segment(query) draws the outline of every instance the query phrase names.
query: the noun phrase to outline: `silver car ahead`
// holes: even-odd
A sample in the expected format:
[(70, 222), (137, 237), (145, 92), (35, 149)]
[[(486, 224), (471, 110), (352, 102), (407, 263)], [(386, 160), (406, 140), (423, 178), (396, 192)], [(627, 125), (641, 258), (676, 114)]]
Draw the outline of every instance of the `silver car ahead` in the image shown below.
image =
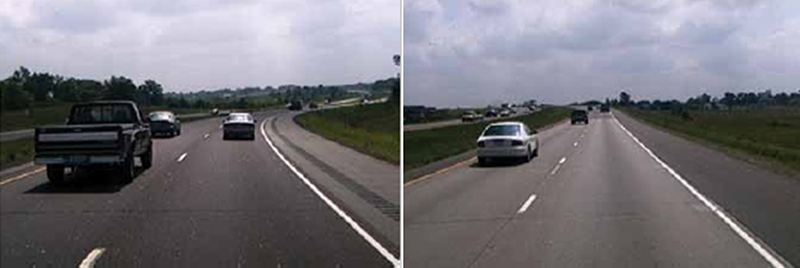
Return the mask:
[(526, 162), (538, 155), (538, 150), (539, 144), (536, 130), (529, 129), (524, 123), (518, 122), (499, 122), (488, 125), (477, 140), (477, 156), (479, 165), (485, 165), (490, 159), (505, 158), (511, 158), (524, 160)]
[(255, 121), (250, 113), (230, 113), (227, 117), (223, 122), (223, 140), (227, 140), (233, 138), (245, 138), (251, 140), (255, 140)]

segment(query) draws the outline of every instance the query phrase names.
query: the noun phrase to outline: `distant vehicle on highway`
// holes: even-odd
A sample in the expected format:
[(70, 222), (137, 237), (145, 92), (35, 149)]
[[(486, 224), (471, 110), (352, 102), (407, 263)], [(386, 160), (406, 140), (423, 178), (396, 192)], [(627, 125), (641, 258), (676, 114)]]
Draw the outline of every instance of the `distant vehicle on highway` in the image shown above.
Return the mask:
[(217, 115), (220, 116), (227, 116), (231, 114), (233, 112), (230, 110), (218, 110), (218, 111)]
[(605, 104), (602, 104), (600, 108), (600, 112), (601, 112), (605, 113), (610, 112), (610, 108), (609, 105)]
[(479, 114), (474, 111), (470, 111), (463, 113), (461, 117), (462, 122), (469, 122), (478, 121), (483, 119), (483, 115)]
[(524, 123), (518, 122), (500, 122), (491, 124), (486, 127), (477, 141), (477, 156), (479, 165), (484, 165), (491, 160), (501, 158), (513, 158), (528, 161), (538, 155), (538, 151), (539, 143), (536, 131), (529, 128)]
[(310, 102), (308, 106), (309, 106), (309, 109), (318, 109), (319, 107), (319, 105), (315, 102)]
[(485, 112), (484, 116), (487, 118), (491, 118), (496, 117), (498, 116), (498, 112), (494, 109), (489, 109)]
[(233, 138), (245, 138), (251, 140), (255, 140), (255, 121), (250, 113), (232, 113), (223, 121), (223, 140), (227, 140)]
[(592, 107), (591, 105), (587, 107), (588, 112), (589, 111), (593, 111), (594, 107), (593, 109), (593, 105)]
[(292, 101), (286, 106), (288, 110), (299, 111), (303, 109), (303, 105), (302, 101), (296, 100), (294, 101)]
[(149, 113), (150, 129), (152, 136), (164, 135), (173, 136), (177, 136), (181, 134), (181, 125), (180, 121), (172, 112), (166, 111), (157, 111)]
[(588, 115), (587, 111), (583, 110), (573, 110), (571, 116), (571, 124), (576, 124), (579, 122), (583, 122), (581, 123), (588, 124), (589, 122)]
[(215, 108), (211, 110), (211, 114), (216, 116), (217, 115), (219, 114), (219, 109)]
[(504, 109), (500, 112), (499, 116), (502, 117), (508, 117), (513, 113), (508, 109)]
[(140, 157), (143, 168), (149, 168), (152, 164), (153, 152), (150, 129), (146, 118), (142, 118), (137, 105), (130, 101), (99, 101), (74, 105), (67, 120), (66, 125), (41, 127), (35, 129), (35, 150), (34, 163), (47, 166), (47, 177), (51, 183), (60, 184), (64, 182), (65, 168), (108, 166), (116, 167), (120, 173), (123, 182), (130, 182), (135, 177), (135, 166), (134, 157)]

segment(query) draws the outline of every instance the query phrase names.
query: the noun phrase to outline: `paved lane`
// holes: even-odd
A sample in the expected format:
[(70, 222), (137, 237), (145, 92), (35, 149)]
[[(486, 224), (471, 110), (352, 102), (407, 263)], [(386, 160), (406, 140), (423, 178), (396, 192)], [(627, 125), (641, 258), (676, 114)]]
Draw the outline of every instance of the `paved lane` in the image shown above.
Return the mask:
[(455, 170), (405, 188), (405, 264), (411, 267), (749, 267), (769, 267), (767, 260), (656, 161), (608, 115), (595, 115), (589, 126), (562, 125), (543, 132), (540, 157), (527, 164), (486, 168), (471, 166)]
[[(94, 249), (103, 248), (94, 262), (101, 267), (298, 267), (321, 266), (385, 267), (391, 264), (289, 170), (259, 135), (255, 141), (222, 141), (218, 118), (184, 124), (182, 137), (156, 140), (154, 167), (140, 174), (130, 185), (115, 185), (104, 181), (110, 174), (77, 175), (76, 186), (56, 188), (50, 185), (42, 173), (0, 187), (0, 241), (2, 257), (0, 263), (1, 267), (40, 266), (76, 266), (87, 258)], [(275, 114), (270, 112), (257, 115), (258, 121)]]

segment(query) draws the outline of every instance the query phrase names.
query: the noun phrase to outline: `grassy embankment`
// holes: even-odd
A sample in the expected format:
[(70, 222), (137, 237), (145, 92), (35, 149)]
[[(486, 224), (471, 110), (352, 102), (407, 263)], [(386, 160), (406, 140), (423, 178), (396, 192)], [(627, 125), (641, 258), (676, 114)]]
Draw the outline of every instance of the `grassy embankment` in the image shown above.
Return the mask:
[(363, 105), (323, 110), (305, 113), (295, 117), (295, 121), (303, 127), (328, 139), (354, 149), (358, 151), (395, 164), (399, 164), (400, 150), (400, 109), (399, 105), (388, 103), (380, 103), (382, 104)]
[(443, 109), (439, 110), (434, 114), (424, 118), (405, 118), (406, 122), (404, 124), (408, 125), (415, 124), (429, 123), (442, 121), (446, 121), (451, 120), (460, 119), (463, 114), (470, 111), (474, 111), (477, 113), (481, 114), (485, 113), (485, 109), (456, 108), (451, 109)]
[[(475, 149), (475, 143), (480, 134), (489, 122), (461, 125), (416, 131), (409, 131), (404, 133), (404, 170), (410, 170), (439, 160)], [(523, 122), (533, 129), (540, 128), (566, 118), (570, 115), (570, 109), (558, 107), (547, 108), (535, 113), (511, 119), (511, 120)]]
[(689, 138), (697, 139), (719, 145), (731, 152), (741, 155), (742, 153), (762, 159), (778, 163), (800, 173), (800, 107), (768, 107), (759, 109), (741, 109), (714, 111), (689, 111), (689, 117), (684, 117), (665, 111), (656, 111), (629, 109), (621, 109), (624, 113)]

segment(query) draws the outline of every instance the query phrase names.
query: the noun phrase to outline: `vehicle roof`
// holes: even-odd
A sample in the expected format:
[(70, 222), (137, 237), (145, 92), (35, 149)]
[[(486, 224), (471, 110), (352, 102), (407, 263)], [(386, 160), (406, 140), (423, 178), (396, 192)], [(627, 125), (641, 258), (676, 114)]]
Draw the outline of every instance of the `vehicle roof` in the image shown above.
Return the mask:
[(120, 104), (135, 105), (135, 102), (131, 101), (121, 100), (104, 100), (100, 101), (97, 101), (85, 102), (77, 104), (75, 105), (83, 105), (102, 104)]
[(493, 123), (487, 126), (488, 127), (498, 125), (523, 125), (523, 123), (515, 121), (502, 121), (504, 122), (499, 122)]

